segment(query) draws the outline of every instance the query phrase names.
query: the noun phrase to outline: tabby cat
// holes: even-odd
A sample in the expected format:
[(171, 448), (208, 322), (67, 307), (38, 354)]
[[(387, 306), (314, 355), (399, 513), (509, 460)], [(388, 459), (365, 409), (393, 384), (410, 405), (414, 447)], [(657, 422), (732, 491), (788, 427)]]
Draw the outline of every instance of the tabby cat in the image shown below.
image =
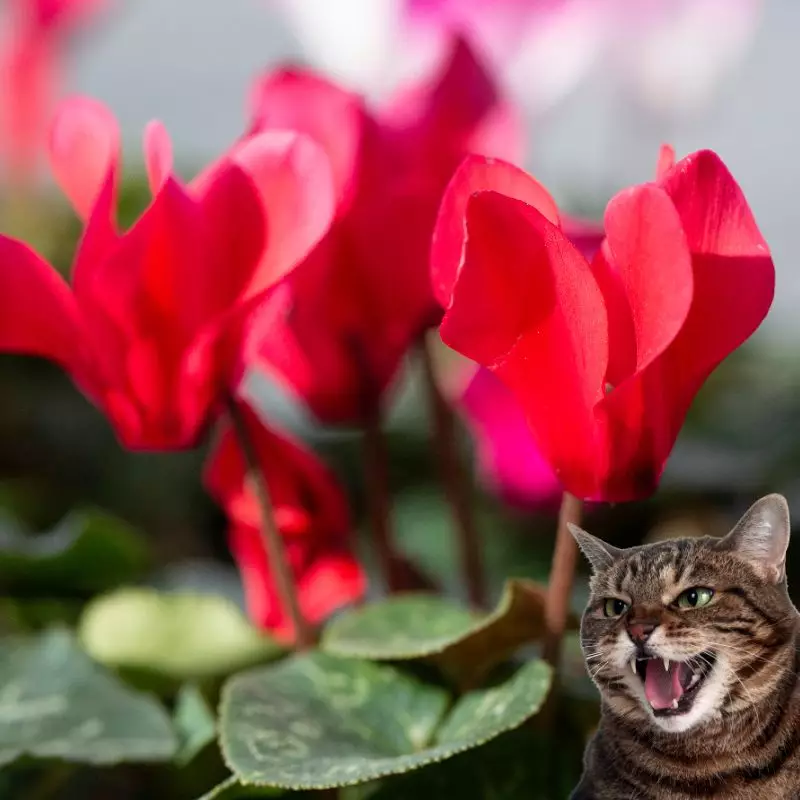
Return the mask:
[(625, 549), (614, 548), (573, 525), (572, 532), (593, 569), (589, 603), (581, 623), (581, 640), (587, 667), (603, 698), (601, 722), (585, 753), (583, 778), (571, 796), (573, 800), (687, 800), (691, 798), (785, 800), (800, 799), (800, 687), (798, 683), (798, 613), (786, 593), (785, 560), (790, 531), (788, 504), (781, 495), (766, 496), (753, 505), (726, 537), (674, 540)]

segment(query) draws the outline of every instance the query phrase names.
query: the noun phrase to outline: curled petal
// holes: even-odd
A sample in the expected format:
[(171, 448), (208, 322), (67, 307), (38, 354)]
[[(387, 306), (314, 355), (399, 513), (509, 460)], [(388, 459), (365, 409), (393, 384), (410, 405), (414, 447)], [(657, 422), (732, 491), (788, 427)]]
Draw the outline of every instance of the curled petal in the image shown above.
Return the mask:
[(266, 219), (267, 241), (263, 256), (248, 290), (250, 296), (258, 294), (281, 280), (305, 258), (328, 231), (336, 209), (336, 196), (330, 164), (323, 149), (307, 136), (287, 131), (270, 131), (250, 137), (230, 153), (230, 158), (250, 176), (259, 192)]
[[(693, 283), (692, 262), (679, 217), (668, 194), (653, 184), (645, 184), (622, 191), (610, 201), (605, 214), (606, 246), (604, 253), (610, 258), (597, 261), (595, 273), (602, 264), (614, 272), (604, 280), (620, 282), (625, 307), (609, 303), (609, 329), (620, 332), (624, 322), (611, 316), (618, 315), (630, 323), (633, 340), (624, 341), (621, 335), (610, 343), (610, 349), (619, 354), (632, 350), (632, 370), (639, 371), (647, 367), (667, 348), (683, 326), (692, 301)], [(618, 365), (615, 375), (609, 377), (610, 382), (616, 385), (624, 379), (623, 365)]]
[(467, 234), (466, 227), (466, 210), (471, 197), (480, 192), (494, 192), (523, 202), (535, 209), (549, 221), (557, 226), (559, 219), (558, 210), (555, 202), (545, 188), (522, 170), (503, 161), (478, 155), (471, 155), (466, 157), (451, 179), (442, 199), (433, 235), (431, 250), (431, 276), (435, 297), (445, 309), (450, 303), (453, 288), (462, 265)]
[(767, 314), (773, 300), (775, 285), (774, 265), (767, 245), (759, 230), (742, 191), (718, 156), (708, 151), (701, 151), (682, 160), (662, 179), (661, 184), (670, 196), (681, 219), (692, 256), (694, 279), (693, 301), (684, 326), (664, 357), (664, 385), (673, 387), (675, 412), (671, 423), (675, 437), (694, 395), (710, 372), (728, 355), (750, 337)]
[(251, 91), (251, 134), (271, 130), (294, 130), (308, 135), (323, 148), (330, 161), (336, 193), (340, 206), (350, 198), (358, 173), (359, 157), (365, 114), (362, 99), (309, 72), (285, 69), (267, 74), (257, 80)]
[(606, 314), (603, 297), (588, 264), (563, 233), (534, 208), (517, 200), (487, 191), (471, 199), (467, 212), (467, 244), (462, 268), (440, 330), (443, 340), (457, 351), (492, 369), (516, 394), (526, 410), (536, 442), (567, 490), (581, 496), (592, 491), (596, 454), (594, 407), (603, 395), (608, 347)]
[(120, 136), (117, 122), (106, 106), (88, 97), (74, 96), (63, 101), (55, 114), (50, 133), (49, 154), (53, 175), (81, 218), (87, 219), (110, 171), (117, 171), (120, 154)]

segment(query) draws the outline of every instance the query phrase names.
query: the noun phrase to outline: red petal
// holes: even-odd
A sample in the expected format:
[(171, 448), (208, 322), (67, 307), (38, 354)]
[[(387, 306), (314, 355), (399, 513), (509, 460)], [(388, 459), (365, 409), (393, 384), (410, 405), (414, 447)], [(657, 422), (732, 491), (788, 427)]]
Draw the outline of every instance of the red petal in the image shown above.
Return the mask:
[(0, 236), (0, 295), (3, 299), (3, 312), (0, 316), (0, 350), (44, 357), (57, 362), (81, 383), (87, 377), (80, 366), (84, 355), (80, 313), (70, 289), (59, 274), (27, 245), (5, 236)]
[(84, 219), (88, 218), (110, 170), (117, 171), (120, 151), (120, 134), (115, 118), (104, 105), (88, 97), (75, 96), (64, 100), (55, 114), (51, 130), (49, 152), (51, 167), (55, 178), (79, 215)]
[[(616, 279), (620, 282), (621, 293), (614, 293), (614, 302), (606, 301), (609, 310), (610, 350), (615, 359), (609, 370), (608, 381), (616, 386), (632, 373), (643, 370), (663, 352), (677, 335), (685, 321), (692, 301), (693, 277), (691, 258), (678, 214), (666, 192), (650, 183), (625, 190), (611, 200), (605, 213), (606, 246), (604, 257), (598, 260), (595, 269), (602, 286)], [(621, 353), (630, 353), (634, 363), (623, 364)], [(613, 274), (600, 277), (600, 270), (609, 268)]]
[(365, 113), (361, 98), (311, 73), (297, 70), (281, 70), (267, 74), (257, 80), (251, 92), (251, 133), (284, 129), (307, 134), (323, 148), (330, 161), (336, 193), (340, 205), (349, 199), (357, 177), (359, 156)]
[(464, 247), (466, 240), (466, 210), (470, 199), (475, 193), (491, 191), (520, 200), (536, 209), (552, 223), (558, 224), (558, 210), (555, 202), (543, 186), (522, 170), (505, 162), (481, 156), (473, 155), (466, 158), (454, 174), (443, 196), (432, 240), (431, 257), (431, 274), (434, 293), (439, 303), (445, 308), (450, 304), (452, 292), (462, 263)]
[(456, 39), (450, 56), (439, 73), (428, 78), (422, 83), (399, 92), (379, 115), (380, 122), (390, 136), (394, 136), (408, 160), (428, 172), (431, 177), (442, 183), (446, 182), (464, 155), (471, 152), (517, 160), (521, 154), (523, 137), (522, 126), (513, 108), (503, 102), (490, 74), (478, 60), (464, 39)]
[(244, 306), (246, 296), (253, 296), (259, 276), (258, 271), (266, 240), (265, 220), (259, 194), (253, 182), (244, 170), (232, 164), (223, 163), (207, 186), (199, 201), (204, 235), (203, 250), (204, 265), (202, 271), (197, 265), (185, 264), (192, 271), (177, 278), (177, 285), (185, 287), (183, 301), (192, 326), (196, 329), (224, 313)]
[(768, 247), (758, 228), (742, 191), (718, 156), (708, 151), (701, 151), (682, 160), (663, 178), (662, 185), (671, 197), (680, 216), (693, 257), (694, 289), (692, 306), (682, 330), (666, 354), (663, 382), (673, 388), (673, 414), (670, 431), (676, 436), (692, 398), (715, 366), (748, 338), (758, 327), (768, 311), (774, 295), (775, 271)]
[(587, 263), (562, 232), (535, 209), (517, 200), (488, 191), (471, 199), (467, 216), (467, 246), (451, 303), (441, 327), (442, 339), (456, 350), (490, 368), (516, 392), (525, 409), (539, 447), (569, 491), (582, 495), (593, 486), (596, 451), (593, 408), (603, 395), (608, 346), (605, 309), (602, 296)]
[(231, 151), (230, 158), (250, 176), (260, 193), (267, 224), (267, 242), (263, 257), (248, 290), (248, 295), (253, 296), (262, 292), (282, 279), (302, 261), (320, 241), (330, 227), (335, 212), (336, 198), (331, 168), (324, 151), (309, 138), (297, 133), (272, 131), (256, 135)]

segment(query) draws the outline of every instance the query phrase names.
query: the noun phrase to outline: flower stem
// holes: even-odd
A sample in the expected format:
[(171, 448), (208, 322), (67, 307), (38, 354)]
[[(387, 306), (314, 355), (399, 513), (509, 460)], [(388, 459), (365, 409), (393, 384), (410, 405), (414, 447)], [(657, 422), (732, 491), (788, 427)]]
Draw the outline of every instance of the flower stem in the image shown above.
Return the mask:
[(573, 585), (578, 552), (577, 544), (568, 528), (568, 523), (580, 524), (582, 512), (582, 501), (565, 491), (563, 495), (559, 513), (555, 547), (551, 567), (545, 604), (545, 621), (547, 631), (543, 651), (543, 658), (553, 666), (557, 665), (560, 657), (561, 645), (569, 614), (571, 591)]
[(388, 453), (385, 439), (382, 429), (382, 416), (379, 402), (374, 402), (364, 407), (363, 461), (367, 500), (374, 542), (386, 590), (391, 593), (405, 589), (405, 582), (402, 567), (396, 553), (391, 517), (391, 499), (389, 487)]
[(227, 410), (247, 468), (260, 510), (262, 535), (280, 603), (292, 622), (295, 632), (297, 648), (302, 650), (314, 646), (316, 636), (312, 627), (305, 618), (301, 610), (292, 573), (288, 563), (282, 538), (275, 522), (274, 511), (266, 478), (260, 466), (257, 452), (249, 433), (245, 419), (235, 400), (230, 399), (227, 404)]
[(462, 571), (470, 602), (479, 608), (486, 605), (486, 585), (481, 543), (475, 523), (472, 509), (470, 480), (457, 451), (455, 418), (452, 408), (445, 398), (437, 382), (429, 340), (423, 337), (419, 345), (433, 426), (433, 434), (441, 481), (454, 518)]

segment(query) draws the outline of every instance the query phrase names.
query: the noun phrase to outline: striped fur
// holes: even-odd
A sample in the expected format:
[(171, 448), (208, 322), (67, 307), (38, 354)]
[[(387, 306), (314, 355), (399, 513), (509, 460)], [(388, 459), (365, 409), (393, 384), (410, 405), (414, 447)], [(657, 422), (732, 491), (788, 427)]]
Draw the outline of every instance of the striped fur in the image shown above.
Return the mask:
[[(683, 539), (618, 551), (579, 529), (573, 532), (594, 567), (589, 604), (582, 619), (581, 636), (587, 667), (602, 696), (602, 720), (586, 751), (583, 779), (571, 797), (575, 800), (684, 800), (691, 798), (785, 800), (800, 799), (800, 688), (798, 684), (798, 614), (787, 593), (784, 562), (789, 535), (788, 511), (784, 499), (774, 495), (757, 502), (725, 539)], [(645, 645), (646, 655), (689, 663), (704, 657), (712, 665), (687, 712), (668, 716), (654, 712), (646, 698), (641, 677), (629, 665), (638, 649), (632, 638), (633, 623), (645, 617), (656, 626)], [(690, 587), (708, 587), (715, 593), (708, 605), (698, 608), (677, 608), (675, 599)], [(619, 598), (629, 605), (624, 615), (610, 619), (604, 611), (606, 598)]]

